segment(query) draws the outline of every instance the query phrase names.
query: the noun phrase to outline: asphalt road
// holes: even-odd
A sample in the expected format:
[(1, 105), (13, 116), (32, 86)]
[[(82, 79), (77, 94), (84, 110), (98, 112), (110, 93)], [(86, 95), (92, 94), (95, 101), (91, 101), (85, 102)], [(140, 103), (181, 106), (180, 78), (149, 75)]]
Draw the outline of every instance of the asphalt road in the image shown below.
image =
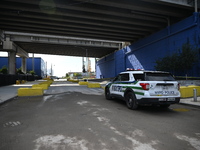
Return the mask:
[(51, 87), (49, 89), (44, 96), (38, 97), (19, 97), (7, 103), (0, 106), (0, 150), (170, 150), (200, 150), (200, 121), (199, 117), (200, 113), (200, 109), (178, 104), (170, 106), (170, 109), (163, 109), (156, 107), (142, 107), (138, 110), (133, 111), (128, 109), (123, 101), (119, 100), (115, 100), (109, 101), (104, 98), (103, 89), (89, 89), (84, 86), (79, 86), (76, 84), (68, 84), (65, 81), (65, 86), (58, 83)]

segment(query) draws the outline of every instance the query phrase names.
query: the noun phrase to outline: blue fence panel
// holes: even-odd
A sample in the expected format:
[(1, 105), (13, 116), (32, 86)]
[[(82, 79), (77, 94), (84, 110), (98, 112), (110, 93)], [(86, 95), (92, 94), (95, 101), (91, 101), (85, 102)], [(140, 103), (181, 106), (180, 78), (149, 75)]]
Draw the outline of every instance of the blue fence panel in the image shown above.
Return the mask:
[(97, 62), (96, 67), (96, 78), (110, 78), (115, 76), (115, 65), (114, 54), (112, 54), (108, 56), (103, 58)]
[[(45, 64), (43, 60), (44, 59), (38, 58), (34, 58), (34, 68), (36, 75), (38, 75), (40, 77), (44, 77), (45, 68)], [(0, 57), (0, 69), (4, 66), (6, 66), (8, 69), (8, 57)], [(26, 63), (27, 68), (27, 72), (33, 70), (32, 65), (32, 58), (27, 58)], [(22, 64), (22, 58), (18, 57), (16, 57), (16, 69), (17, 69), (21, 68)]]
[(116, 52), (115, 55), (115, 75), (123, 71), (125, 71), (126, 68), (125, 63), (125, 50), (123, 49), (121, 50)]
[[(36, 75), (41, 76), (42, 76), (41, 71), (41, 58), (34, 58), (34, 70)], [(33, 70), (33, 66), (32, 63), (33, 65), (32, 61), (33, 62), (32, 58), (28, 58), (27, 61), (27, 71), (32, 71)]]
[(16, 69), (17, 69), (21, 68), (22, 64), (22, 59), (20, 57), (16, 57)]
[(5, 66), (6, 67), (8, 68), (8, 57), (0, 57), (0, 69)]

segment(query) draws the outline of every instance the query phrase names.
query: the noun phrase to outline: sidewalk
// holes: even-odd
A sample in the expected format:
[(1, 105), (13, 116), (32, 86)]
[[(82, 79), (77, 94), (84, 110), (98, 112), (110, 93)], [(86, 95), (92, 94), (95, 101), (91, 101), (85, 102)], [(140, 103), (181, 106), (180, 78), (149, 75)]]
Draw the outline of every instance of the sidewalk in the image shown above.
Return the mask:
[[(18, 88), (31, 88), (33, 84), (37, 84), (44, 81), (45, 80), (37, 80), (39, 81), (26, 82), (25, 84), (21, 84), (17, 85), (16, 84), (5, 86), (0, 87), (0, 104), (1, 104), (8, 101), (17, 96), (17, 92)], [(200, 97), (197, 97), (197, 103), (196, 101), (195, 103), (193, 98), (183, 98), (180, 100), (180, 104), (188, 105), (198, 107), (200, 107)], [(106, 82), (106, 81), (104, 81), (99, 84), (103, 87), (102, 88), (105, 86)]]
[(6, 86), (1, 86), (0, 89), (0, 104), (4, 103), (4, 102), (8, 101), (13, 98), (17, 96), (17, 92), (18, 88), (31, 88), (33, 84), (37, 84), (42, 81), (30, 81), (28, 82), (27, 82), (23, 84), (18, 84), (20, 85), (15, 84)]
[(194, 101), (194, 98), (181, 98), (180, 103), (181, 104), (189, 105), (194, 106), (200, 107), (200, 97), (197, 97), (197, 102)]

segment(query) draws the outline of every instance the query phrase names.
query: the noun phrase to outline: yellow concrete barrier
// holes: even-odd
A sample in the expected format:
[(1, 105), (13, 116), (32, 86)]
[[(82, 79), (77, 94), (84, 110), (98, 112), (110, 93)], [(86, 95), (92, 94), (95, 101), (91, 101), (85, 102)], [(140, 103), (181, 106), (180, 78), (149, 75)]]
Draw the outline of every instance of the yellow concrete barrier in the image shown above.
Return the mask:
[(16, 84), (20, 84), (20, 80), (16, 80)]
[(185, 86), (181, 86), (180, 89), (181, 97), (183, 98), (192, 97), (193, 96), (193, 92), (191, 88)]
[(187, 86), (193, 89), (191, 90), (196, 89), (197, 89), (197, 96), (200, 96), (200, 86), (193, 85), (189, 85), (191, 86)]
[(100, 88), (101, 87), (99, 83), (91, 83), (89, 81), (87, 87), (90, 88)]
[(88, 85), (88, 82), (83, 81), (79, 81), (79, 85)]
[(42, 96), (43, 94), (43, 88), (39, 87), (35, 88), (19, 88), (18, 91), (18, 96)]
[(77, 79), (70, 79), (67, 81), (74, 82), (78, 83), (80, 81)]
[(44, 81), (50, 84), (54, 83), (53, 82), (53, 80), (46, 80), (48, 81)]
[(44, 88), (42, 89), (47, 90), (49, 86), (49, 84), (35, 84), (31, 86), (33, 87), (31, 88), (39, 87)]
[(26, 83), (26, 80), (22, 80), (21, 82), (22, 84)]
[(53, 83), (50, 82), (42, 82), (38, 84), (41, 85), (45, 84), (49, 86)]
[(193, 89), (197, 89), (197, 96), (200, 96), (200, 86), (191, 85), (189, 86), (181, 86), (180, 88), (181, 98), (184, 98), (193, 97)]

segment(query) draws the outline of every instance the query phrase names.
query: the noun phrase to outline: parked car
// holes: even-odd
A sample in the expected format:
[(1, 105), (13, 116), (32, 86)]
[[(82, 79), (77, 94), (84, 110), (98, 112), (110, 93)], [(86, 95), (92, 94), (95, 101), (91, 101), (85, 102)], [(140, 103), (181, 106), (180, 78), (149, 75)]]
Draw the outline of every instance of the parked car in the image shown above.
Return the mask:
[(60, 79), (56, 76), (50, 76), (50, 79)]
[(166, 72), (158, 71), (133, 70), (132, 70), (129, 69), (128, 71), (122, 72), (112, 81), (108, 83), (107, 84), (105, 88), (105, 97), (109, 100), (115, 98), (119, 98), (125, 100), (128, 108), (131, 109), (137, 109), (139, 105), (159, 105), (159, 106), (167, 108), (168, 107), (172, 104), (179, 103), (180, 99), (179, 84), (173, 77), (170, 73)]

